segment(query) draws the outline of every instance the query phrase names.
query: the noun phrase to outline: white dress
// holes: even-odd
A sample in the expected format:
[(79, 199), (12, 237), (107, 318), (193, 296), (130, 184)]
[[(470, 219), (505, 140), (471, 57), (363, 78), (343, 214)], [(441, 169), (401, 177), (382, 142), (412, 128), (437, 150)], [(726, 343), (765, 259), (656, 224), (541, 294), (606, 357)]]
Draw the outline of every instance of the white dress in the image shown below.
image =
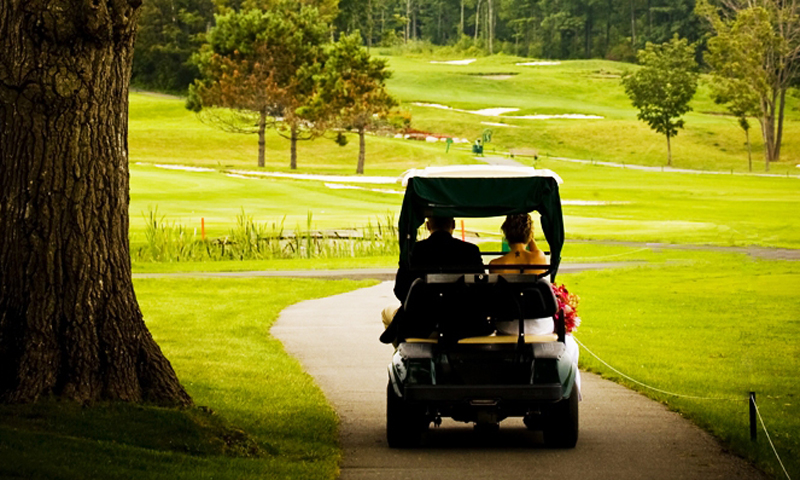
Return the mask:
[[(546, 318), (530, 319), (524, 320), (524, 331), (526, 335), (544, 335), (553, 333), (555, 329), (553, 317), (544, 317)], [(580, 373), (578, 369), (579, 347), (570, 333), (565, 336), (565, 350), (567, 355), (571, 358), (576, 370), (576, 384), (579, 394), (579, 398), (582, 398)], [(519, 331), (519, 320), (495, 322), (495, 326), (499, 335), (518, 335)]]
[[(546, 335), (554, 332), (555, 329), (553, 317), (543, 317), (545, 318), (529, 319), (524, 319), (524, 332), (528, 335)], [(519, 335), (519, 320), (512, 320), (510, 321), (499, 321), (494, 323), (497, 330), (498, 334), (505, 335)]]

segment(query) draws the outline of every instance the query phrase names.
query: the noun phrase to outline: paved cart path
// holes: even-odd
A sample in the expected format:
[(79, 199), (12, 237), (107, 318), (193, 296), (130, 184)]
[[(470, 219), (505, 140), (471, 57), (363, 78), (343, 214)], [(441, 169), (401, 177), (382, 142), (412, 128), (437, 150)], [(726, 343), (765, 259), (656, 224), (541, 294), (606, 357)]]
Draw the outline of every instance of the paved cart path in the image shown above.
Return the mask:
[(392, 348), (377, 341), (382, 329), (379, 311), (394, 300), (391, 281), (376, 286), (322, 299), (303, 302), (284, 310), (271, 333), (282, 341), (289, 353), (297, 357), (322, 388), (341, 418), (340, 436), (344, 454), (341, 470), (341, 479), (411, 480), (416, 479), (456, 480), (537, 479), (758, 479), (765, 478), (745, 461), (726, 453), (713, 438), (686, 420), (657, 403), (616, 384), (584, 372), (584, 400), (581, 404), (579, 441), (575, 450), (553, 450), (543, 448), (540, 435), (527, 432), (521, 422), (513, 419), (502, 422), (498, 433), (477, 435), (470, 426), (445, 420), (443, 426), (427, 434), (424, 448), (408, 450), (390, 450), (385, 439), (385, 397), (387, 374)]

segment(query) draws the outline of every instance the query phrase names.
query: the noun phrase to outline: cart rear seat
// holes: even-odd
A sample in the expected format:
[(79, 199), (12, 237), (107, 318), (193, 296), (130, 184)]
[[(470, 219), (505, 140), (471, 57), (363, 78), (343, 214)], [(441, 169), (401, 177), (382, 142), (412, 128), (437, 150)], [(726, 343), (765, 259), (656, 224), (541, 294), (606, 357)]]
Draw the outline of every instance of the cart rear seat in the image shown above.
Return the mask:
[[(404, 305), (404, 327), (399, 335), (400, 339), (410, 343), (484, 344), (516, 344), (521, 340), (515, 335), (495, 335), (494, 322), (554, 316), (557, 309), (557, 302), (549, 284), (544, 280), (534, 275), (478, 274), (430, 274), (413, 282)], [(525, 343), (544, 343), (558, 341), (558, 336), (554, 334), (540, 335), (525, 335)], [(438, 333), (439, 339), (430, 339), (433, 333)]]

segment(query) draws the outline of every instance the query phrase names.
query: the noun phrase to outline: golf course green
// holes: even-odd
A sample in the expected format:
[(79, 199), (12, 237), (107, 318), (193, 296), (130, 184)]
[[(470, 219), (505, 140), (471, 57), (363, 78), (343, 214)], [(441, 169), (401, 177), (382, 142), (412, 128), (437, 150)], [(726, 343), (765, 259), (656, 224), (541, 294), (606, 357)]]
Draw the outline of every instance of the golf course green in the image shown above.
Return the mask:
[[(755, 390), (764, 422), (789, 473), (800, 478), (800, 274), (800, 262), (755, 257), (732, 251), (651, 248), (647, 242), (689, 246), (800, 249), (800, 98), (789, 96), (781, 161), (772, 164), (766, 177), (758, 127), (752, 129), (754, 174), (749, 174), (744, 136), (736, 121), (710, 100), (705, 77), (673, 147), (674, 166), (694, 173), (660, 171), (666, 160), (666, 140), (640, 123), (620, 84), (620, 76), (635, 66), (607, 61), (566, 61), (554, 66), (519, 66), (525, 59), (495, 54), (466, 65), (433, 64), (424, 56), (387, 57), (394, 73), (388, 88), (411, 114), (413, 129), (475, 141), (490, 128), (492, 137), (483, 159), (472, 156), (468, 144), (454, 144), (447, 153), (445, 143), (378, 136), (367, 137), (366, 176), (396, 178), (407, 169), (438, 165), (483, 163), (488, 156), (508, 158), (509, 149), (537, 150), (539, 158), (516, 156), (518, 163), (554, 170), (564, 179), (561, 189), (568, 242), (563, 253), (565, 262), (637, 261), (620, 268), (558, 276), (579, 298), (582, 324), (575, 336), (607, 363), (638, 381), (687, 397), (664, 394), (627, 380), (587, 353), (581, 353), (581, 366), (633, 388), (683, 414), (719, 438), (725, 446), (777, 478), (784, 475), (763, 435), (757, 444), (749, 441), (747, 393)], [(93, 413), (53, 401), (34, 406), (0, 406), (0, 433), (13, 440), (0, 450), (0, 477), (55, 478), (249, 478), (336, 479), (340, 455), (335, 414), (311, 379), (268, 332), (281, 310), (294, 303), (367, 286), (372, 282), (272, 279), (212, 279), (136, 278), (136, 293), (148, 326), (198, 406), (178, 412), (151, 407), (97, 405)], [(284, 224), (285, 230), (344, 229), (386, 222), (399, 214), (403, 188), (398, 184), (356, 178), (357, 135), (342, 148), (327, 137), (299, 143), (297, 172), (289, 170), (289, 142), (272, 132), (267, 135), (267, 167), (256, 168), (257, 137), (221, 132), (184, 108), (184, 99), (139, 91), (130, 95), (130, 251), (147, 246), (146, 225), (150, 212), (181, 228), (187, 236), (220, 239), (230, 236), (242, 212), (264, 226)], [(188, 262), (133, 261), (136, 273), (317, 268), (394, 267), (397, 259), (386, 257)], [(465, 219), (465, 229), (496, 246), (501, 219)], [(249, 173), (351, 175), (344, 179), (261, 176)], [(510, 118), (535, 115), (576, 115), (571, 118)], [(483, 109), (519, 109), (494, 117)], [(644, 171), (630, 166), (659, 167)]]

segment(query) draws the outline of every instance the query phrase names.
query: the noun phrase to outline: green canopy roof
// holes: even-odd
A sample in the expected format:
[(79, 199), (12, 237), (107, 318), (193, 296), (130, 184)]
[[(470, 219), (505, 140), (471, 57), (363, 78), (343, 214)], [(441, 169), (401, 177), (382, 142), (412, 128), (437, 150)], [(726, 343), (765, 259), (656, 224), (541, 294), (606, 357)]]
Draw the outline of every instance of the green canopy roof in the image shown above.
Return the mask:
[(413, 171), (404, 178), (407, 186), (399, 221), (400, 263), (409, 268), (409, 254), (416, 240), (417, 231), (428, 216), (479, 217), (489, 217), (537, 211), (541, 214), (542, 229), (550, 247), (550, 262), (553, 268), (553, 279), (560, 263), (564, 237), (563, 219), (558, 185), (561, 178), (547, 170), (539, 170), (528, 167), (484, 168), (470, 166), (466, 167), (440, 167), (427, 176), (424, 171)]

